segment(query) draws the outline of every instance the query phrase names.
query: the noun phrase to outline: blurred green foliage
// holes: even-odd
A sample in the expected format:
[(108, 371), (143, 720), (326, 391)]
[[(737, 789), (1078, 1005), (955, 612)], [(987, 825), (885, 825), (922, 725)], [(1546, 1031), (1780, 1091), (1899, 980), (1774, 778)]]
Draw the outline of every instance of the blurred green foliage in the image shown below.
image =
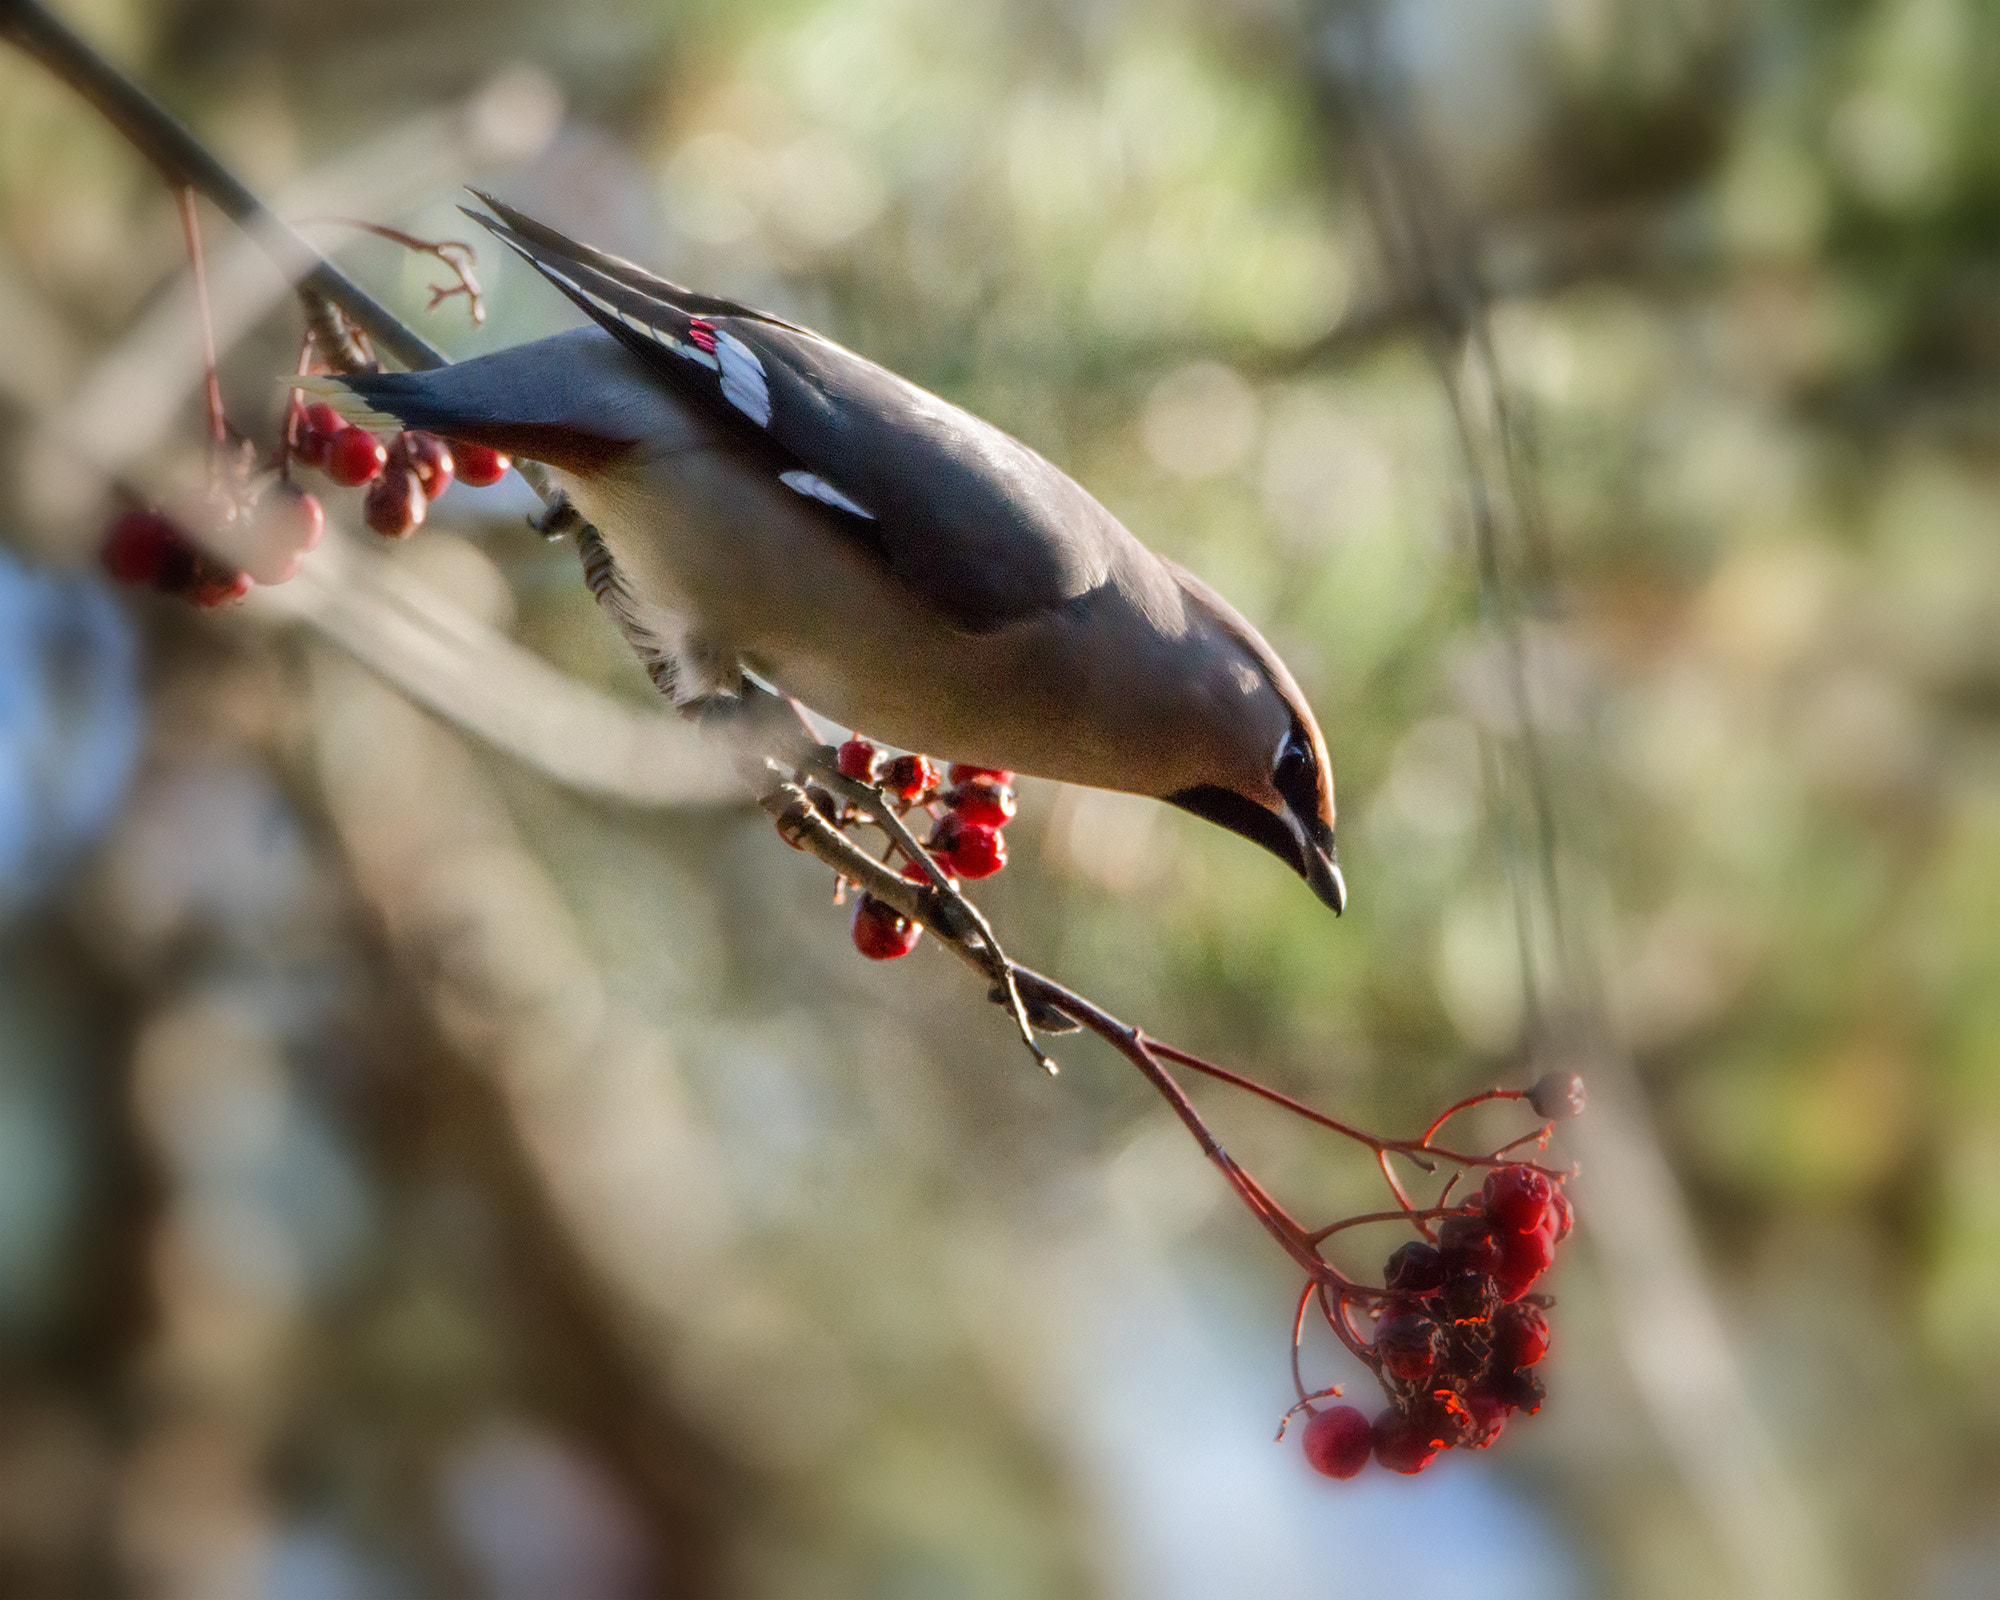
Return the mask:
[[(1401, 0), (1383, 8), (1407, 104), (1496, 296), (1495, 344), (1532, 442), (1534, 501), (1554, 581), (1526, 624), (1536, 700), (1595, 973), (1631, 1049), (1782, 1452), (1857, 1594), (1986, 1593), (2000, 1484), (2000, 11), (1977, 0)], [(1240, 842), (1160, 808), (1028, 787), (1015, 863), (985, 901), (1023, 957), (1150, 1028), (1372, 1125), (1426, 1121), (1448, 1097), (1515, 1070), (1525, 1021), (1507, 851), (1483, 753), (1509, 730), (1499, 662), (1479, 620), (1465, 479), (1407, 290), (1381, 268), (1355, 170), (1328, 111), (1310, 3), (94, 4), (77, 18), (266, 187), (523, 59), (554, 75), (574, 125), (501, 190), (556, 223), (680, 278), (804, 320), (1016, 432), (1265, 626), (1327, 729), (1354, 909), (1334, 925), (1292, 878)], [(606, 990), (680, 1057), (743, 1221), (737, 1245), (787, 1297), (786, 1356), (849, 1398), (838, 1451), (738, 1453), (712, 1412), (661, 1377), (642, 1419), (730, 1491), (639, 1498), (658, 1544), (708, 1550), (745, 1593), (1050, 1594), (1120, 1588), (1056, 1394), (1070, 1396), (1024, 1355), (1033, 1318), (995, 1265), (1075, 1221), (1065, 1184), (1131, 1179), (1197, 1297), (1230, 1286), (1281, 1410), (1282, 1278), (1194, 1157), (1150, 1155), (1158, 1111), (1099, 1053), (1072, 1047), (1053, 1091), (943, 962), (874, 974), (850, 960), (822, 882), (735, 817), (645, 819), (488, 764), (497, 809), (547, 874)], [(364, 1266), (330, 1293), (331, 1377), (300, 1379), (288, 1447), (317, 1501), (405, 1571), (459, 1573), (406, 1528), (381, 1441), (503, 1403), (560, 1415), (630, 1485), (645, 1476), (563, 1383), (561, 1342), (494, 1309), (505, 1267), (468, 1266), (431, 1190), (461, 1191), (533, 1235), (534, 1179), (400, 1150), (381, 1124), (384, 1061), (446, 1072), (365, 910), (292, 935), (295, 974), (346, 996), (289, 1014), (282, 1055), (386, 1197)], [(18, 60), (0, 59), (0, 270), (106, 347), (177, 268), (172, 215), (147, 173), (80, 108)], [(1501, 1469), (1559, 1508), (1608, 1593), (1715, 1593), (1708, 1559), (1620, 1371), (1600, 1288), (1578, 1276), (1569, 1372)], [(182, 619), (147, 614), (166, 751), (248, 744), (344, 907), (353, 846), (285, 730), (305, 694), (302, 645), (226, 660)], [(499, 519), (459, 525), (511, 581), (516, 636), (579, 676), (637, 699), (647, 691), (559, 556)], [(100, 893), (43, 915), (86, 929), (67, 959), (128, 1008), (167, 1005), (190, 981), (186, 954), (143, 959)], [(1371, 1205), (1367, 1168), (1228, 1107), (1231, 1147), (1309, 1209)], [(435, 319), (461, 353), (569, 320), (512, 261), (482, 261), (494, 314), (483, 331)], [(230, 389), (254, 422), (290, 324), (278, 321), (229, 359)], [(416, 317), (425, 264), (364, 242), (351, 252)], [(25, 1337), (9, 1382), (21, 1396), (62, 1387)], [(0, 1039), (47, 1026), (0, 984)], [(264, 710), (194, 716), (209, 682)], [(131, 1380), (106, 1356), (84, 1408)], [(452, 197), (398, 222), (448, 232)]]

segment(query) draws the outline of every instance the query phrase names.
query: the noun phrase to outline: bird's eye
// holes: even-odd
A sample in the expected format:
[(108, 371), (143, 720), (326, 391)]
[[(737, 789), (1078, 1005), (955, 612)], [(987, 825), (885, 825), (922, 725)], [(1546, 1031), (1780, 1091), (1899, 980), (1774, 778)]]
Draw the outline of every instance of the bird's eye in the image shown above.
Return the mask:
[(1273, 786), (1290, 802), (1296, 806), (1303, 802), (1307, 810), (1315, 809), (1317, 797), (1314, 759), (1310, 744), (1295, 727), (1279, 747), (1272, 771)]

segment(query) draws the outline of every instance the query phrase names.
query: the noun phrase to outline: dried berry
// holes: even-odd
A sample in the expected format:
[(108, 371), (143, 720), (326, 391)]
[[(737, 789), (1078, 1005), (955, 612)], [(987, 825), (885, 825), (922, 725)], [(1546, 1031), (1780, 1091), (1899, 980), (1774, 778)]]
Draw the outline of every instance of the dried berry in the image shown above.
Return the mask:
[(1501, 1257), (1492, 1229), (1483, 1216), (1461, 1213), (1444, 1219), (1439, 1229), (1440, 1250), (1446, 1274), (1468, 1273), (1491, 1274), (1499, 1269)]
[(863, 955), (873, 960), (897, 959), (908, 954), (916, 947), (922, 932), (921, 924), (903, 916), (886, 903), (864, 893), (856, 906), (851, 931), (854, 944)]
[(1310, 1418), (1303, 1433), (1303, 1453), (1315, 1471), (1332, 1478), (1345, 1479), (1355, 1476), (1368, 1462), (1372, 1446), (1372, 1429), (1368, 1418), (1358, 1409), (1348, 1406), (1337, 1406), (1318, 1412)]
[(1406, 1313), (1391, 1318), (1378, 1329), (1374, 1347), (1386, 1372), (1402, 1382), (1419, 1382), (1428, 1377), (1436, 1366), (1441, 1349), (1439, 1331), (1435, 1323), (1421, 1315)]
[(1389, 1258), (1385, 1268), (1385, 1287), (1400, 1293), (1421, 1294), (1436, 1288), (1443, 1282), (1446, 1274), (1443, 1259), (1435, 1248), (1421, 1241), (1410, 1241), (1397, 1249)]
[(1378, 1462), (1390, 1470), (1404, 1474), (1418, 1474), (1431, 1463), (1442, 1443), (1429, 1426), (1412, 1415), (1392, 1407), (1378, 1415), (1371, 1428), (1373, 1451)]
[(1438, 1292), (1435, 1302), (1444, 1317), (1455, 1323), (1484, 1323), (1490, 1320), (1500, 1303), (1493, 1277), (1479, 1272), (1464, 1272), (1447, 1280)]

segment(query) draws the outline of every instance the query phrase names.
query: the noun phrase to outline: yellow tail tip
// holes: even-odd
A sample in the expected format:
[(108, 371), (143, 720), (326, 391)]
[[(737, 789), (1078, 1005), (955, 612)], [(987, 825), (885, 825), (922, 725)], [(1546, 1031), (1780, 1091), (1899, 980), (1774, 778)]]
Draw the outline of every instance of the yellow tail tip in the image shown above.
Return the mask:
[(397, 429), (403, 425), (395, 416), (374, 409), (348, 386), (345, 380), (337, 376), (293, 375), (281, 380), (284, 387), (301, 391), (327, 403), (350, 425), (372, 430)]

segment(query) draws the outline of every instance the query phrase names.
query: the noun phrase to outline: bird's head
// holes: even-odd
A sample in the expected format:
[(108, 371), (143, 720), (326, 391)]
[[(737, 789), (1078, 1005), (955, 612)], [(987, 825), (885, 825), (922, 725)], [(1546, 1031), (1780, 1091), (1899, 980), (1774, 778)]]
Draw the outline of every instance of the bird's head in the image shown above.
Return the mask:
[(1335, 805), (1331, 770), (1324, 741), (1311, 711), (1290, 673), (1254, 628), (1205, 585), (1177, 568), (1174, 573), (1203, 615), (1204, 653), (1212, 668), (1207, 675), (1207, 748), (1201, 780), (1164, 795), (1166, 801), (1257, 843), (1291, 866), (1337, 915), (1345, 908), (1346, 892), (1335, 849)]

